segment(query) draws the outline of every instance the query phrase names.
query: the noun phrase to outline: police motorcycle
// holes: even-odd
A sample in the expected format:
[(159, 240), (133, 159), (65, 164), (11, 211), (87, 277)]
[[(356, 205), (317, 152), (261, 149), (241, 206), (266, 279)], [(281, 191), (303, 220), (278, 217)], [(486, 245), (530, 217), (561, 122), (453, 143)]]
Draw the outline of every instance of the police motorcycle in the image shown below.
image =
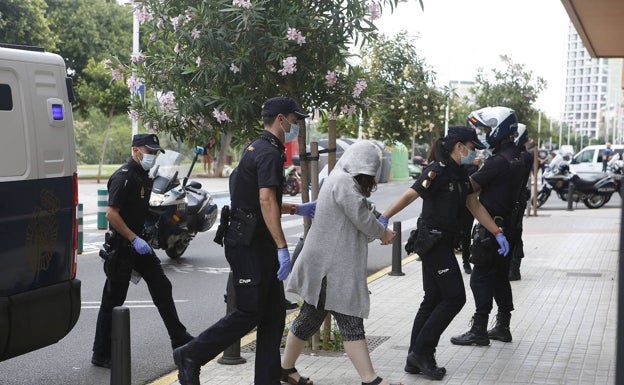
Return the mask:
[(624, 192), (621, 188), (622, 180), (624, 177), (624, 160), (621, 159), (621, 155), (617, 152), (609, 162), (607, 168), (608, 174), (613, 180), (617, 191), (618, 191), (621, 198), (624, 199)]
[(616, 190), (616, 185), (611, 176), (604, 176), (597, 180), (588, 180), (582, 179), (575, 173), (570, 170), (567, 162), (561, 162), (558, 164), (548, 169), (543, 176), (544, 183), (537, 195), (537, 206), (540, 207), (547, 201), (552, 191), (555, 191), (559, 198), (565, 202), (567, 199), (570, 182), (574, 184), (574, 189), (572, 193), (572, 198), (574, 202), (582, 201), (587, 208), (594, 209), (600, 208), (610, 200), (611, 196)]
[(177, 259), (185, 252), (190, 242), (198, 232), (208, 231), (216, 222), (218, 209), (211, 196), (198, 181), (189, 181), (190, 176), (198, 157), (204, 154), (204, 147), (196, 146), (194, 156), (185, 177), (180, 182), (178, 175), (184, 172), (184, 164), (185, 156), (175, 151), (169, 150), (159, 155), (153, 168), (151, 174), (153, 181), (153, 186), (149, 204), (149, 210), (144, 229), (143, 238), (155, 249), (163, 249), (170, 258)]

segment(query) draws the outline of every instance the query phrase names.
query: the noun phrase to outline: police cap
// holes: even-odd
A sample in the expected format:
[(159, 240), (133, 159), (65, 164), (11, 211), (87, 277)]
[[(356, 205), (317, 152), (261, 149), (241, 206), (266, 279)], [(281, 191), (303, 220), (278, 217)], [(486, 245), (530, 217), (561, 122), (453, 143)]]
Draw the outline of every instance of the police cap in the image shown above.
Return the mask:
[(452, 126), (448, 128), (447, 140), (454, 142), (471, 142), (475, 145), (475, 149), (481, 150), (485, 148), (484, 144), (478, 139), (476, 132), (473, 128), (465, 126)]
[(154, 134), (137, 134), (133, 136), (132, 143), (132, 147), (139, 147), (144, 146), (149, 149), (153, 151), (160, 151), (163, 153), (166, 151), (160, 147), (158, 136)]
[(279, 115), (277, 114), (287, 115), (291, 113), (295, 113), (297, 117), (297, 121), (308, 117), (309, 115), (299, 109), (294, 99), (287, 97), (274, 97), (267, 100), (262, 106), (262, 117), (273, 117)]

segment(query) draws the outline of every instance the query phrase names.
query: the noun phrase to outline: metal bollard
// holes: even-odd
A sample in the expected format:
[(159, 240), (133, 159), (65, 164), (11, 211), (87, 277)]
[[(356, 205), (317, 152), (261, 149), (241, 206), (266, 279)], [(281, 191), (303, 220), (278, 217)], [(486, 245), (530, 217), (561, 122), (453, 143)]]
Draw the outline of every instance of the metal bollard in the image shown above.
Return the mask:
[(392, 269), (389, 275), (394, 276), (401, 276), (405, 275), (402, 271), (402, 266), (401, 262), (402, 252), (401, 245), (402, 247), (401, 234), (401, 222), (396, 220), (393, 224), (393, 229), (397, 234), (393, 243), (392, 248)]
[(130, 342), (130, 321), (129, 308), (121, 306), (113, 308), (112, 317), (112, 334), (111, 339), (112, 343), (111, 352), (111, 362), (110, 385), (129, 385), (131, 382), (131, 365)]
[(108, 193), (107, 189), (98, 189), (98, 200), (97, 225), (98, 229), (108, 229), (108, 224), (106, 218), (106, 209), (108, 202)]
[(78, 203), (77, 212), (77, 227), (78, 225), (77, 234), (77, 253), (82, 255), (83, 251), (83, 245), (84, 241), (83, 232), (83, 205), (82, 203)]
[[(223, 355), (216, 361), (219, 363), (225, 365), (233, 365), (247, 363), (246, 359), (240, 356), (240, 340), (238, 340), (230, 346), (224, 350)], [(233, 278), (233, 274), (234, 273), (230, 272), (228, 278), (227, 287), (227, 291), (225, 296), (226, 308), (226, 314), (227, 314), (236, 308), (236, 300), (234, 288)]]
[(573, 197), (572, 199), (574, 189), (574, 185), (570, 180), (567, 195), (567, 211), (573, 211)]

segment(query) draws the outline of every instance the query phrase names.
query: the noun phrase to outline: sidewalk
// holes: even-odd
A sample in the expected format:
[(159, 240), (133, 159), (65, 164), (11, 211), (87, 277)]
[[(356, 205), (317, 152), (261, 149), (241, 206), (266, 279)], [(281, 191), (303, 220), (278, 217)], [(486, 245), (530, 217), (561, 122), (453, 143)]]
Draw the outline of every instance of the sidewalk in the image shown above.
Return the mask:
[[(442, 381), (431, 381), (420, 375), (411, 375), (403, 372), (413, 319), (422, 298), (421, 263), (410, 258), (405, 259), (403, 269), (405, 276), (388, 276), (385, 271), (370, 278), (371, 314), (365, 323), (373, 363), (378, 375), (392, 381), (401, 381), (404, 385), (433, 383), (451, 384), (615, 384), (615, 351), (617, 316), (617, 279), (620, 209), (612, 207), (591, 210), (579, 207), (575, 211), (541, 209), (538, 217), (525, 218), (524, 225), (525, 258), (522, 265), (522, 280), (512, 282), (516, 310), (512, 314), (511, 328), (513, 343), (493, 341), (489, 347), (468, 347), (451, 345), (449, 337), (467, 331), (475, 306), (469, 286), (469, 276), (464, 274), (464, 281), (467, 291), (467, 303), (442, 336), (437, 351), (438, 364), (447, 368), (447, 374)], [(297, 364), (300, 373), (311, 378), (317, 385), (360, 384), (360, 379), (345, 354), (318, 355), (302, 355)], [(201, 385), (253, 384), (254, 353), (241, 353), (248, 363), (233, 366), (221, 365), (214, 360), (202, 367)], [(176, 371), (152, 383), (161, 385), (178, 384)], [(248, 336), (242, 341), (243, 348), (253, 337)]]

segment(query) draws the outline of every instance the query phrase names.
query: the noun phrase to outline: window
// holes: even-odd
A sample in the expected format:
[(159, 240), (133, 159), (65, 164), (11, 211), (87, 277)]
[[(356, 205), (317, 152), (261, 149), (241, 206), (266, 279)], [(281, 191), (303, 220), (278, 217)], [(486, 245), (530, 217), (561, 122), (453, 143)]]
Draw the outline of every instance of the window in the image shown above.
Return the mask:
[(8, 84), (0, 84), (0, 111), (11, 111), (13, 108), (13, 106), (11, 88)]
[(592, 162), (594, 153), (595, 150), (591, 149), (590, 149), (580, 152), (575, 158), (576, 162), (581, 163), (587, 163)]

